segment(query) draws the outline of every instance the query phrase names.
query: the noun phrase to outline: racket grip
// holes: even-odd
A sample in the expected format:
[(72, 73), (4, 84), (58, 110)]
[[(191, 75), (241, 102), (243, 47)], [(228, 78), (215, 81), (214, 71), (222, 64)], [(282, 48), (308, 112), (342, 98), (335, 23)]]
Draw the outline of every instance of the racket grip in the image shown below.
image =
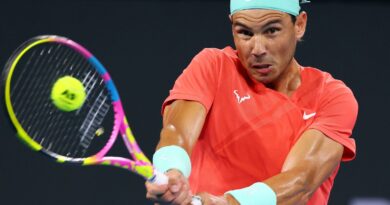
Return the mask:
[[(168, 184), (168, 177), (164, 174), (155, 170), (154, 172), (155, 176), (151, 179), (149, 181), (156, 184), (161, 185)], [(193, 196), (192, 198), (191, 205), (202, 205), (201, 198), (198, 196)]]
[(164, 174), (155, 170), (154, 173), (155, 174), (153, 178), (149, 181), (155, 184), (161, 185), (168, 184), (168, 177)]

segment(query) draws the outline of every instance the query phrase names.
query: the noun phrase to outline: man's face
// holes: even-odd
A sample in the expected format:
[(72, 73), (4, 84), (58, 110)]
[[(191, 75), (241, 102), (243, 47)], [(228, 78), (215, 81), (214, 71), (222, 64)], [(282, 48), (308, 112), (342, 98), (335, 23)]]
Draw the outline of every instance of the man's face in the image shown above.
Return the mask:
[[(258, 9), (240, 11), (231, 16), (232, 26), (234, 41), (238, 54), (240, 60), (242, 64), (251, 76), (256, 80), (265, 84), (275, 84), (290, 66), (295, 52), (297, 42), (302, 36), (304, 32), (300, 32), (299, 26), (297, 26), (300, 16), (297, 17), (297, 23), (293, 23), (290, 15), (279, 11)], [(306, 15), (304, 19), (306, 24)]]

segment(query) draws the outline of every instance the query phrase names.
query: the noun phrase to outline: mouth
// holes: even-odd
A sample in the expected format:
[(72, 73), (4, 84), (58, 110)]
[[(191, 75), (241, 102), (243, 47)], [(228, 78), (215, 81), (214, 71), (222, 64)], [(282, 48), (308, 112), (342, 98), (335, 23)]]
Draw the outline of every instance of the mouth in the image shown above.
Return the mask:
[(258, 73), (263, 74), (269, 74), (267, 73), (271, 72), (272, 68), (271, 66), (273, 65), (269, 64), (252, 64), (251, 67), (253, 69)]

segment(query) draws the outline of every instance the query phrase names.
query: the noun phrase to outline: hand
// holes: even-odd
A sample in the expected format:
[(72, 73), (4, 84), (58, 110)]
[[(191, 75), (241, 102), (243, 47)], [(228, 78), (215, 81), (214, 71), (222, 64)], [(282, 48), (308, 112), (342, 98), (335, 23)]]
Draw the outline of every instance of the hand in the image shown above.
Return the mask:
[(184, 177), (180, 171), (173, 169), (166, 173), (168, 180), (168, 185), (159, 185), (148, 182), (145, 183), (147, 191), (146, 198), (155, 202), (164, 204), (179, 205), (188, 205), (191, 203), (192, 197), (188, 180)]
[(202, 201), (202, 205), (239, 205), (241, 204), (237, 201), (236, 201), (234, 197), (229, 194), (228, 194), (221, 196), (215, 196), (211, 194), (204, 192), (202, 193), (198, 193), (197, 196), (201, 197)]

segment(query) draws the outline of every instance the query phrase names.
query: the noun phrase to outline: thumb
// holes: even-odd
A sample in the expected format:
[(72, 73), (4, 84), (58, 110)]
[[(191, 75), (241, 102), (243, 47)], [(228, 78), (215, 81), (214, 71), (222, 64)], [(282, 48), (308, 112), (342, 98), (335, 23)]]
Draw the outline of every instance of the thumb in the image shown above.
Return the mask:
[(183, 184), (183, 178), (184, 178), (180, 171), (174, 170), (169, 170), (171, 171), (167, 172), (167, 176), (169, 177), (169, 183), (168, 181), (169, 186), (169, 190), (173, 193), (176, 193), (180, 191), (181, 187)]
[(181, 184), (179, 179), (175, 178), (171, 178), (169, 181), (169, 188), (172, 193), (176, 193), (179, 192), (180, 188), (181, 188)]

